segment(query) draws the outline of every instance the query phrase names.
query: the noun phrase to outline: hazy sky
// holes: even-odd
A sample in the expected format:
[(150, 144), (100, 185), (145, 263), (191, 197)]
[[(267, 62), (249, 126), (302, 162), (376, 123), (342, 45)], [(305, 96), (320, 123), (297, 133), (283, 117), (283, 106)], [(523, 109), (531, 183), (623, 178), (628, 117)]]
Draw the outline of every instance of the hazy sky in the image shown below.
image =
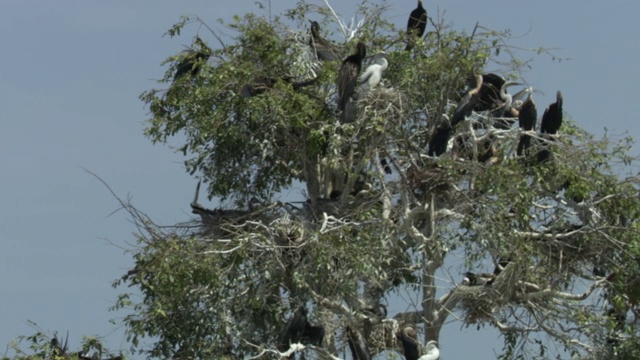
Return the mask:
[[(127, 348), (122, 329), (108, 323), (109, 318), (117, 321), (123, 314), (108, 312), (118, 294), (130, 289), (112, 289), (109, 284), (133, 266), (130, 255), (121, 250), (133, 241), (134, 228), (123, 211), (109, 216), (119, 205), (102, 184), (83, 170), (83, 166), (99, 175), (122, 197), (131, 196), (134, 204), (159, 223), (171, 224), (188, 219), (196, 181), (183, 170), (182, 157), (163, 145), (152, 146), (142, 133), (147, 113), (138, 94), (153, 87), (166, 69), (159, 63), (191, 43), (196, 27), (187, 28), (180, 38), (161, 37), (183, 14), (197, 14), (218, 30), (216, 20), (256, 9), (253, 0), (221, 1), (47, 1), (3, 0), (0, 4), (0, 43), (3, 49), (0, 61), (0, 271), (0, 345), (19, 335), (36, 332), (26, 321), (35, 321), (45, 330), (69, 331), (74, 349), (82, 335), (100, 335), (111, 349)], [(617, 136), (628, 130), (636, 139), (640, 133), (636, 124), (640, 109), (634, 92), (640, 80), (637, 57), (640, 49), (635, 25), (640, 8), (639, 1), (560, 1), (554, 0), (520, 1), (492, 0), (424, 1), (430, 17), (439, 12), (457, 29), (470, 29), (477, 23), (496, 30), (509, 28), (516, 37), (511, 43), (523, 48), (546, 47), (565, 60), (558, 62), (543, 54), (535, 58), (524, 79), (538, 91), (535, 96), (540, 113), (554, 98), (557, 90), (563, 91), (565, 112), (587, 129), (601, 137), (604, 126)], [(441, 359), (493, 359), (501, 344), (493, 330), (462, 329), (459, 322), (451, 322), (441, 336)], [(395, 0), (386, 16), (402, 28), (415, 5), (415, 0)], [(297, 0), (274, 0), (274, 13), (295, 5)], [(356, 7), (340, 5), (337, 10), (350, 17)], [(519, 52), (520, 57), (532, 58), (535, 54)], [(204, 31), (202, 37), (214, 44)]]

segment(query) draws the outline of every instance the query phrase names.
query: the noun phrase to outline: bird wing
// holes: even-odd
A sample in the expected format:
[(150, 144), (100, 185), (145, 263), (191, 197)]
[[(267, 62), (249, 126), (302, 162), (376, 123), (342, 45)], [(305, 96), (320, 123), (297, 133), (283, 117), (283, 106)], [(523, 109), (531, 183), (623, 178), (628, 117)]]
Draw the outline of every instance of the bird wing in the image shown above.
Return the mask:
[(348, 62), (344, 62), (340, 70), (338, 83), (339, 97), (339, 106), (340, 110), (344, 110), (349, 99), (353, 95), (356, 86), (358, 73), (359, 69), (355, 64)]
[(544, 112), (541, 120), (541, 124), (540, 131), (543, 133), (547, 133), (549, 124), (548, 125), (549, 117), (549, 107), (547, 107)]

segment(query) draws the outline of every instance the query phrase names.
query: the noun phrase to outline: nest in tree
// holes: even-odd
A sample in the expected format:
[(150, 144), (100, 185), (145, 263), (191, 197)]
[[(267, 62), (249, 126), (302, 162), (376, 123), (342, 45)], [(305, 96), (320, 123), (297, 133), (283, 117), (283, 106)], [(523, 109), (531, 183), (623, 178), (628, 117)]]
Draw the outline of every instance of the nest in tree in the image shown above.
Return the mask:
[(522, 275), (516, 264), (510, 263), (497, 275), (491, 281), (486, 284), (480, 285), (463, 285), (458, 287), (455, 295), (461, 297), (460, 303), (464, 313), (463, 317), (466, 324), (471, 324), (489, 321), (498, 310), (510, 302), (514, 300), (514, 296), (520, 290), (521, 286), (519, 283)]
[(372, 90), (365, 93), (360, 93), (356, 103), (358, 111), (357, 121), (367, 125), (376, 124), (383, 126), (387, 124), (399, 124), (405, 116), (405, 111), (407, 105), (402, 96), (401, 93), (392, 88), (377, 87)]

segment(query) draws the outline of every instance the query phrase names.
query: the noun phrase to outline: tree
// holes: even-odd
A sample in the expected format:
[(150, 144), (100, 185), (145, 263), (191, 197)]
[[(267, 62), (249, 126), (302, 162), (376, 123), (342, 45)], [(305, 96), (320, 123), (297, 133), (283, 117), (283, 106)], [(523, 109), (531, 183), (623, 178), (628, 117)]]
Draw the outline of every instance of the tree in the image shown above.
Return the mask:
[[(7, 349), (14, 352), (13, 357), (8, 357), (6, 353), (2, 356), (2, 360), (14, 359), (19, 360), (37, 360), (41, 359), (62, 360), (121, 360), (125, 359), (122, 354), (116, 355), (104, 348), (100, 340), (94, 337), (83, 337), (80, 351), (71, 351), (69, 348), (69, 336), (68, 331), (65, 338), (59, 337), (55, 331), (51, 336), (40, 329), (35, 334), (28, 336), (21, 336), (7, 345)], [(31, 353), (29, 355), (20, 345), (26, 343)], [(37, 327), (36, 323), (31, 324)]]
[[(455, 312), (467, 326), (492, 326), (503, 332), (505, 358), (536, 358), (525, 350), (538, 345), (538, 358), (547, 358), (545, 342), (532, 341), (530, 333), (563, 345), (572, 356), (611, 355), (632, 347), (635, 330), (626, 317), (635, 313), (640, 296), (635, 287), (640, 271), (638, 178), (634, 176), (628, 141), (596, 140), (566, 117), (558, 134), (522, 133), (508, 103), (501, 112), (476, 107), (462, 118), (454, 118), (455, 104), (460, 104), (469, 75), (480, 74), (488, 63), (501, 63), (512, 75), (520, 72), (522, 61), (499, 62), (500, 50), (509, 50), (503, 34), (477, 27), (471, 35), (437, 24), (411, 52), (404, 51), (404, 32), (384, 20), (384, 6), (365, 4), (363, 21), (349, 28), (332, 12), (304, 3), (273, 20), (250, 13), (227, 24), (230, 40), (210, 31), (217, 46), (206, 44), (202, 33), (196, 38), (194, 51), (168, 58), (171, 65), (160, 82), (168, 89), (152, 89), (140, 95), (152, 112), (145, 134), (154, 142), (164, 143), (180, 132), (187, 171), (206, 184), (208, 197), (220, 200), (224, 207), (209, 210), (198, 203), (199, 184), (191, 207), (199, 219), (172, 227), (157, 226), (142, 212), (123, 201), (140, 230), (134, 268), (113, 284), (133, 286), (143, 292), (140, 302), (123, 293), (115, 308), (133, 307), (125, 322), (134, 348), (156, 358), (207, 358), (288, 355), (303, 351), (321, 358), (336, 356), (349, 347), (374, 355), (386, 351), (404, 352), (401, 341), (408, 326), (423, 334), (422, 344), (439, 338), (442, 325)], [(310, 46), (307, 18), (323, 16), (322, 29), (339, 28), (342, 55), (354, 54), (357, 42), (364, 42), (370, 55), (384, 49), (389, 63), (381, 85), (368, 92), (358, 91), (343, 113), (336, 108), (336, 83), (341, 61), (319, 61)], [(324, 328), (322, 345), (312, 345), (300, 332), (295, 338), (305, 346), (278, 347), (287, 319), (303, 305), (307, 323)], [(405, 291), (420, 298), (411, 311), (387, 315), (388, 298)], [(522, 135), (531, 136), (533, 145), (520, 156), (515, 153)], [(178, 36), (185, 25), (202, 20), (186, 17), (168, 32)], [(438, 294), (436, 278), (449, 277), (445, 294)], [(143, 336), (153, 339), (150, 350), (139, 345)], [(192, 57), (206, 49), (208, 60)], [(300, 199), (281, 202), (284, 194)], [(186, 60), (191, 61), (191, 72), (183, 69)], [(459, 273), (444, 273), (453, 264)]]

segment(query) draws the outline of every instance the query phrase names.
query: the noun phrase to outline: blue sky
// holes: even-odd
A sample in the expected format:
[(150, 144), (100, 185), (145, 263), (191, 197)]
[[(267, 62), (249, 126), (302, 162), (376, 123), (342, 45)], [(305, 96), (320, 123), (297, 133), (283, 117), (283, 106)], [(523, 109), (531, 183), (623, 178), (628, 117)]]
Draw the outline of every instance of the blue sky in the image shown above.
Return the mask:
[[(134, 228), (123, 212), (111, 214), (119, 206), (102, 184), (84, 171), (83, 167), (100, 175), (120, 197), (131, 196), (134, 204), (159, 223), (172, 224), (190, 218), (190, 204), (196, 182), (184, 170), (181, 157), (166, 146), (151, 144), (142, 134), (147, 112), (137, 95), (155, 86), (166, 69), (158, 64), (190, 43), (196, 27), (187, 28), (179, 39), (161, 36), (183, 14), (197, 14), (216, 29), (221, 29), (214, 20), (256, 9), (253, 1), (69, 1), (3, 0), (0, 4), (0, 42), (3, 48), (0, 64), (0, 221), (0, 345), (20, 334), (34, 333), (27, 320), (35, 321), (45, 330), (69, 331), (74, 348), (82, 335), (101, 335), (111, 349), (127, 348), (122, 329), (107, 322), (123, 315), (107, 311), (119, 293), (128, 289), (111, 289), (110, 283), (132, 267), (132, 259), (121, 249), (133, 241)], [(640, 8), (638, 1), (518, 1), (492, 0), (424, 1), (430, 16), (442, 10), (455, 29), (471, 29), (477, 22), (493, 30), (510, 29), (514, 35), (524, 35), (510, 42), (523, 48), (546, 47), (565, 60), (558, 62), (544, 55), (535, 58), (525, 80), (539, 92), (534, 96), (540, 110), (553, 101), (557, 90), (563, 90), (565, 111), (589, 131), (602, 136), (604, 126), (615, 136), (627, 131), (637, 139), (640, 133), (636, 124), (640, 109), (635, 95), (640, 76), (637, 59), (640, 51), (635, 25)], [(459, 359), (473, 354), (474, 359), (495, 359), (493, 346), (501, 346), (493, 331), (460, 328), (460, 323), (449, 324), (442, 335), (442, 359)], [(415, 7), (415, 0), (396, 0), (386, 16), (403, 28), (409, 12)], [(295, 5), (296, 0), (275, 0), (273, 13)], [(335, 4), (338, 11), (350, 17), (355, 7)], [(471, 346), (457, 346), (462, 339)], [(520, 53), (526, 59), (535, 55)]]

